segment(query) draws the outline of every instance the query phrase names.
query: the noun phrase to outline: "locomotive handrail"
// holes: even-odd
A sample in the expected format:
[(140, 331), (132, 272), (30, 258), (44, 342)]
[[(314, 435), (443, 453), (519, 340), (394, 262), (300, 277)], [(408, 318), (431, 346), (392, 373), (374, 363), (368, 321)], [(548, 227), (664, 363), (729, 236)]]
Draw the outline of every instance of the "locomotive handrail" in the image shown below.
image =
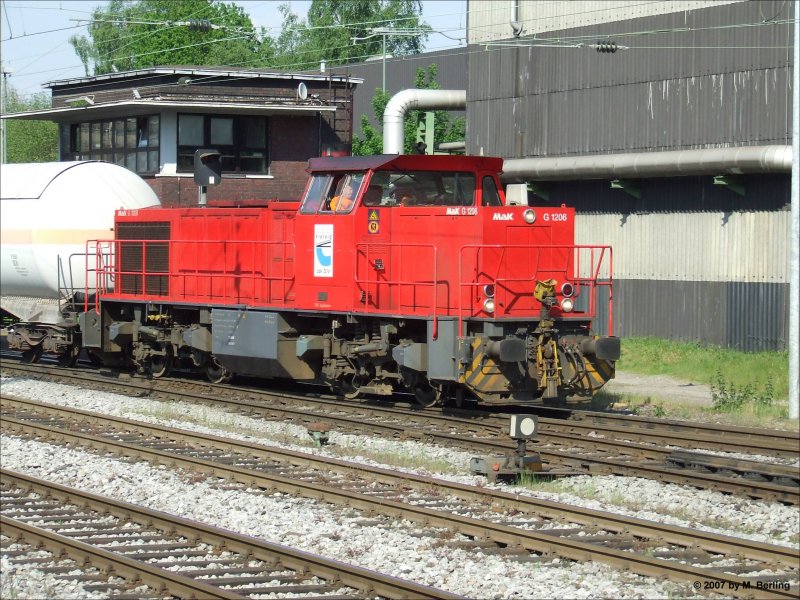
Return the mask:
[[(355, 281), (357, 285), (364, 284), (366, 296), (365, 311), (369, 315), (369, 285), (374, 283), (377, 292), (377, 285), (382, 284), (389, 286), (396, 285), (398, 289), (404, 286), (432, 286), (432, 304), (431, 309), (433, 318), (432, 339), (438, 339), (438, 313), (437, 288), (440, 283), (438, 277), (438, 248), (435, 244), (382, 242), (378, 244), (370, 242), (356, 243), (354, 257), (355, 262), (354, 267)], [(407, 248), (427, 248), (433, 251), (433, 274), (431, 282), (417, 281), (406, 281), (399, 279), (380, 280), (362, 279), (358, 277), (358, 257), (361, 247), (366, 249), (364, 255), (366, 263), (370, 265), (370, 248), (378, 245), (387, 248), (397, 248), (401, 250), (400, 263), (397, 267), (396, 272), (402, 272), (402, 249)]]
[[(199, 287), (204, 280), (211, 287), (215, 280), (221, 280), (223, 286), (222, 297), (236, 296), (240, 300), (259, 301), (258, 284), (266, 284), (267, 305), (271, 304), (277, 294), (273, 293), (273, 283), (282, 282), (277, 305), (285, 307), (294, 279), (294, 273), (287, 273), (287, 266), (290, 250), (292, 261), (296, 255), (294, 243), (282, 240), (192, 240), (117, 239), (93, 241), (95, 245), (97, 289), (107, 289), (101, 283), (116, 277), (120, 286), (114, 290), (114, 297), (136, 297), (144, 293), (165, 296), (172, 294), (184, 298), (207, 299), (216, 297), (213, 287), (201, 295)], [(257, 268), (257, 252), (280, 246), (280, 260), (283, 269), (280, 274), (269, 273)], [(129, 244), (138, 246), (141, 253), (141, 267), (134, 270), (122, 270), (122, 248)], [(221, 250), (222, 272), (210, 268), (206, 273), (200, 264), (202, 247)], [(251, 250), (250, 257), (252, 267), (236, 273), (228, 267), (231, 257), (241, 260), (241, 255), (237, 256), (231, 247), (243, 248), (247, 253), (248, 245)], [(166, 267), (149, 266), (147, 249), (165, 245), (168, 249)], [(171, 256), (181, 253), (193, 252), (195, 256), (195, 268), (191, 270), (184, 268), (173, 270)], [(249, 280), (253, 286), (249, 295), (243, 295), (241, 287), (228, 294), (231, 281), (242, 281)], [(153, 277), (165, 277), (167, 291), (159, 292), (148, 291), (148, 284), (162, 281), (149, 279)], [(139, 278), (138, 290), (127, 293), (123, 286), (126, 276)], [(111, 262), (102, 265), (102, 245), (108, 245)], [(193, 293), (186, 290), (190, 277), (195, 287)], [(263, 265), (269, 266), (272, 262), (264, 260)], [(87, 260), (87, 274), (91, 271)], [(133, 285), (129, 279), (127, 285)]]
[[(604, 286), (609, 287), (608, 318), (609, 336), (613, 333), (613, 249), (609, 246), (581, 245), (488, 244), (469, 244), (461, 247), (459, 259), (458, 333), (463, 336), (463, 323), (465, 314), (464, 299), (464, 292), (488, 283), (479, 279), (482, 272), (479, 257), (482, 250), (498, 250), (501, 256), (495, 262), (497, 269), (504, 265), (509, 250), (546, 251), (552, 255), (554, 250), (565, 250), (564, 266), (541, 267), (542, 253), (537, 251), (535, 263), (527, 271), (532, 275), (523, 277), (500, 277), (499, 273), (493, 278), (487, 274), (489, 281), (495, 285), (495, 300), (499, 289), (509, 290), (508, 284), (514, 282), (524, 282), (532, 284), (528, 296), (533, 296), (536, 276), (542, 272), (563, 272), (565, 279), (570, 270), (569, 262), (571, 259), (576, 272), (568, 277), (580, 292), (581, 287), (588, 286), (593, 292), (589, 299), (590, 304), (585, 314), (589, 319), (596, 316), (597, 288)], [(469, 265), (475, 272), (475, 277), (465, 282), (466, 252), (474, 251), (475, 261)], [(589, 275), (582, 276), (581, 258), (584, 253), (580, 251), (588, 251), (590, 258)], [(496, 301), (493, 316), (495, 318), (509, 315), (508, 307), (499, 315), (501, 304)], [(608, 250), (608, 274), (606, 278), (600, 278), (605, 260)], [(474, 300), (470, 300), (469, 305), (470, 314), (474, 312)], [(513, 295), (521, 296), (517, 290)]]
[[(89, 291), (90, 273), (95, 275), (94, 309), (99, 310), (100, 294), (120, 298), (135, 298), (144, 295), (178, 297), (188, 301), (207, 301), (214, 298), (234, 299), (262, 306), (286, 306), (290, 300), (295, 279), (294, 261), (297, 256), (295, 242), (280, 240), (192, 240), (115, 239), (87, 241), (84, 309), (88, 310), (91, 298)], [(596, 316), (599, 287), (608, 287), (608, 333), (613, 333), (613, 250), (608, 246), (579, 245), (489, 244), (469, 244), (461, 247), (459, 256), (456, 309), (459, 335), (463, 335), (464, 320), (481, 312), (472, 290), (489, 282), (495, 285), (495, 309), (489, 318), (501, 318), (523, 313), (529, 317), (541, 308), (532, 300), (536, 278), (548, 273), (561, 274), (575, 285), (578, 299), (582, 293), (589, 293), (587, 310), (574, 314), (592, 318)], [(438, 337), (438, 320), (442, 316), (439, 295), (439, 248), (433, 243), (361, 242), (355, 244), (354, 263), (354, 278), (365, 294), (365, 313), (386, 312), (377, 304), (370, 306), (371, 292), (377, 300), (380, 285), (396, 291), (398, 303), (403, 302), (401, 290), (409, 285), (416, 310), (429, 308), (433, 319), (433, 338)], [(406, 276), (403, 267), (404, 250), (430, 249), (432, 262), (424, 277)], [(389, 264), (396, 261), (387, 279), (379, 279), (380, 271), (370, 273), (369, 266), (374, 264), (376, 246), (388, 252)], [(194, 253), (195, 259), (193, 269), (182, 259), (180, 269), (173, 270), (172, 257)], [(124, 265), (123, 249), (128, 243), (137, 249), (133, 257), (134, 267)], [(431, 289), (432, 297), (427, 304), (423, 299), (425, 294), (413, 292), (416, 287)], [(528, 262), (514, 261), (513, 253), (521, 251), (527, 253)], [(165, 246), (168, 252), (155, 256), (148, 249)], [(202, 260), (211, 253), (215, 265), (203, 266)], [(367, 266), (365, 274), (358, 268), (362, 259)], [(278, 259), (281, 263), (280, 272), (271, 267)], [(486, 259), (480, 256), (487, 251), (495, 253)], [(259, 260), (259, 252), (265, 253), (266, 260)], [(95, 256), (94, 267), (90, 261), (90, 254)], [(506, 294), (511, 302), (501, 302)], [(497, 272), (486, 273), (487, 267)], [(162, 265), (151, 260), (162, 260)], [(114, 281), (113, 292), (109, 284)]]

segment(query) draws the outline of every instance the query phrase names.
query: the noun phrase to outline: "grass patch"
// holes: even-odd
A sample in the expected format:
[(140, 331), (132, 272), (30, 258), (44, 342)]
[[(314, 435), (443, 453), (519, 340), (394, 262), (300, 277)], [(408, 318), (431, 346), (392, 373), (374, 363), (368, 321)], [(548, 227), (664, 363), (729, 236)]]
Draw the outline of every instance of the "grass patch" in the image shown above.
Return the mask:
[(616, 366), (618, 370), (651, 375), (668, 375), (682, 380), (711, 385), (717, 382), (718, 374), (729, 388), (740, 389), (750, 386), (757, 395), (771, 385), (774, 398), (788, 398), (788, 352), (763, 352), (749, 353), (696, 343), (680, 342), (654, 338), (623, 338), (622, 343), (622, 355)]
[(390, 466), (411, 469), (424, 469), (430, 472), (439, 473), (462, 474), (464, 469), (458, 469), (444, 459), (430, 459), (423, 454), (403, 451), (384, 451), (372, 450), (361, 447), (333, 446), (325, 446), (343, 457), (362, 457), (370, 459), (376, 462)]
[(640, 416), (691, 421), (714, 422), (733, 426), (793, 430), (797, 430), (797, 422), (788, 418), (788, 401), (781, 400), (768, 404), (747, 403), (735, 409), (720, 409), (659, 399), (655, 400), (645, 396), (612, 393), (601, 390), (593, 399), (591, 410), (606, 410), (613, 405), (626, 405), (632, 413)]
[[(263, 441), (269, 441), (304, 447), (313, 447), (313, 442), (309, 436), (293, 436), (288, 433), (269, 433), (242, 425), (237, 415), (208, 411), (201, 407), (190, 413), (182, 409), (162, 404), (158, 407), (141, 409), (136, 411), (139, 415), (170, 421), (175, 420), (187, 422), (223, 431), (228, 431), (250, 436)], [(424, 454), (405, 451), (377, 451), (358, 446), (352, 447), (334, 444), (324, 446), (327, 450), (343, 458), (364, 457), (389, 466), (413, 469), (426, 469), (430, 472), (460, 474), (462, 471), (443, 459), (431, 459)]]

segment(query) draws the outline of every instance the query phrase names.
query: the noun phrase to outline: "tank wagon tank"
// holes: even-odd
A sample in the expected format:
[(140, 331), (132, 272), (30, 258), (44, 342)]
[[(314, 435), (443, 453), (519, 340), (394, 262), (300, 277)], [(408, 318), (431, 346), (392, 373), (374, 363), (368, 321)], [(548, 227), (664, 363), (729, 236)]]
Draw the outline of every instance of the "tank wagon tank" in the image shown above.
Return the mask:
[(44, 351), (69, 356), (75, 353), (76, 345), (64, 343), (68, 336), (65, 331), (76, 325), (67, 321), (75, 293), (94, 293), (94, 279), (86, 280), (86, 244), (88, 240), (109, 237), (114, 231), (114, 211), (121, 209), (132, 210), (160, 204), (155, 192), (139, 177), (123, 167), (98, 161), (68, 162), (3, 165), (0, 183), (0, 305), (4, 318), (19, 322), (8, 333), (9, 348), (23, 350), (26, 358), (33, 360)]
[(204, 371), (212, 382), (225, 382), (235, 373), (326, 384), (349, 397), (410, 391), (423, 406), (449, 399), (476, 399), (485, 403), (531, 403), (572, 394), (591, 395), (613, 376), (620, 340), (592, 332), (602, 293), (609, 298), (607, 331), (611, 332), (611, 248), (603, 246), (581, 246), (574, 244), (574, 210), (567, 207), (506, 206), (499, 178), (503, 159), (484, 157), (382, 155), (310, 159), (308, 184), (300, 202), (264, 202), (262, 206), (210, 206), (116, 210), (114, 235), (92, 243), (96, 257), (90, 268), (99, 289), (79, 317), (83, 345), (107, 363), (132, 364), (158, 378), (178, 367)]

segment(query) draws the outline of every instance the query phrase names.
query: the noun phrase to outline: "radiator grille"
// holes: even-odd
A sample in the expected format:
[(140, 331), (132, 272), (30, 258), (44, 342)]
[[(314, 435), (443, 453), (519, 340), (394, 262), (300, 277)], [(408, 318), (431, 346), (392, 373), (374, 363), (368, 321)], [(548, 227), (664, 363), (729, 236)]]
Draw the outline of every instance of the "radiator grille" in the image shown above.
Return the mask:
[[(117, 238), (120, 242), (120, 253), (119, 262), (122, 273), (120, 277), (120, 291), (124, 294), (142, 295), (144, 286), (144, 293), (148, 295), (168, 295), (168, 275), (155, 275), (154, 273), (169, 273), (169, 242), (155, 243), (148, 240), (170, 240), (170, 222), (138, 222), (136, 223), (118, 223), (117, 228)], [(124, 240), (138, 240), (127, 242)], [(143, 277), (145, 270), (147, 274)]]

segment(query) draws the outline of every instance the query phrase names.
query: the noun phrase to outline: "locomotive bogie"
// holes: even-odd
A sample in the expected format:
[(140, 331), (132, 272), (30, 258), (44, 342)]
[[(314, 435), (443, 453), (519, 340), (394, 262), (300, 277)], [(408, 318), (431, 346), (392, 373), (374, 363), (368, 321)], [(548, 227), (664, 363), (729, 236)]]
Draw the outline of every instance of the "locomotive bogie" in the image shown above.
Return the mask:
[(21, 352), (23, 361), (31, 363), (37, 362), (45, 355), (56, 357), (62, 366), (74, 366), (81, 349), (81, 335), (76, 323), (53, 324), (41, 323), (18, 323), (10, 327), (7, 332), (8, 349)]

